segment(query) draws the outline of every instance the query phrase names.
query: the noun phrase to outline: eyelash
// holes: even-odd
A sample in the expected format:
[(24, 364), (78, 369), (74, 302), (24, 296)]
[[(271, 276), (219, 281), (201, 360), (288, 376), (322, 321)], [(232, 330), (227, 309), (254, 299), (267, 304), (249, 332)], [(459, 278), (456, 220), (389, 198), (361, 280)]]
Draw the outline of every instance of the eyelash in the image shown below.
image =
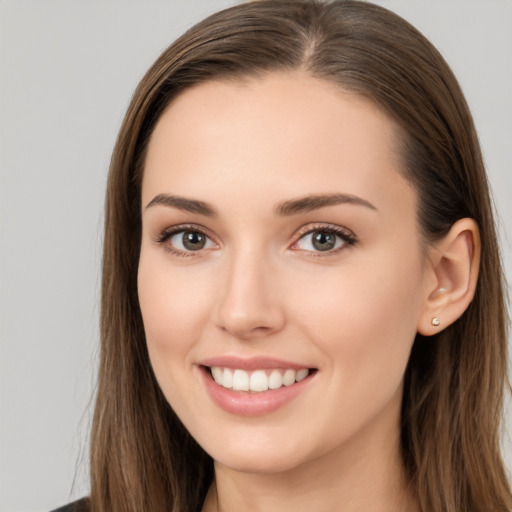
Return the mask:
[(308, 235), (318, 232), (332, 234), (341, 239), (342, 243), (340, 247), (325, 251), (317, 251), (301, 250), (309, 257), (327, 257), (336, 254), (341, 251), (356, 244), (358, 240), (353, 232), (345, 228), (333, 224), (317, 223), (318, 224), (308, 225), (297, 232), (297, 238), (292, 247), (296, 245)]
[(184, 224), (173, 226), (162, 231), (156, 240), (157, 243), (165, 247), (166, 250), (173, 255), (183, 257), (192, 257), (197, 255), (200, 250), (196, 251), (184, 251), (177, 249), (171, 245), (166, 243), (172, 237), (177, 234), (185, 232), (192, 232), (199, 233), (212, 241), (212, 237), (207, 232), (207, 231), (200, 226), (192, 224)]
[[(318, 232), (333, 234), (341, 239), (342, 243), (340, 247), (331, 250), (323, 251), (314, 251), (295, 249), (308, 255), (308, 257), (327, 257), (356, 244), (358, 240), (352, 231), (333, 224), (317, 223), (319, 224), (308, 225), (297, 232), (296, 241), (292, 244), (292, 248), (308, 235)], [(156, 240), (157, 243), (165, 247), (168, 252), (176, 256), (183, 257), (194, 257), (202, 250), (194, 251), (183, 251), (178, 249), (167, 243), (170, 238), (177, 234), (189, 231), (199, 233), (213, 242), (212, 238), (205, 229), (198, 225), (190, 224), (175, 225), (166, 229), (160, 233)]]

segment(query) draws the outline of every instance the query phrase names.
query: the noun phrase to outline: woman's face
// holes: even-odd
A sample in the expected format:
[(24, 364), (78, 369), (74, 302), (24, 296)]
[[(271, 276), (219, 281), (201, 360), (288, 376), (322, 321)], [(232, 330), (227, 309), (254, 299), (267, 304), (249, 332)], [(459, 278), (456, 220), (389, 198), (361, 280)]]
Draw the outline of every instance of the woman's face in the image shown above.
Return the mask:
[(415, 192), (399, 173), (395, 127), (388, 117), (370, 102), (326, 82), (299, 74), (272, 74), (264, 78), (238, 82), (209, 82), (183, 92), (161, 116), (149, 143), (142, 188), (143, 233), (138, 278), (139, 296), (151, 363), (164, 395), (191, 434), (219, 464), (244, 471), (281, 472), (327, 455), (349, 453), (357, 446), (372, 453), (397, 445), (403, 376), (424, 303), (428, 279), (417, 222)]

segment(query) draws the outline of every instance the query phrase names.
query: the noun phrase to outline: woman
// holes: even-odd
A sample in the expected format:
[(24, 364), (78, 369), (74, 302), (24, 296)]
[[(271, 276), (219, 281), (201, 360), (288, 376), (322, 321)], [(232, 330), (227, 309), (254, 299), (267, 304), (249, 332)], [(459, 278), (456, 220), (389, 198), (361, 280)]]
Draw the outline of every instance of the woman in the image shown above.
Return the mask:
[(108, 186), (103, 273), (101, 366), (91, 445), (91, 498), (77, 505), (93, 511), (346, 510), (511, 511), (512, 499), (499, 451), (499, 429), (506, 372), (506, 330), (502, 275), (486, 177), (472, 119), (455, 78), (437, 51), (410, 25), (384, 9), (366, 3), (271, 0), (244, 4), (213, 15), (190, 30), (161, 55), (137, 88), (114, 149)]

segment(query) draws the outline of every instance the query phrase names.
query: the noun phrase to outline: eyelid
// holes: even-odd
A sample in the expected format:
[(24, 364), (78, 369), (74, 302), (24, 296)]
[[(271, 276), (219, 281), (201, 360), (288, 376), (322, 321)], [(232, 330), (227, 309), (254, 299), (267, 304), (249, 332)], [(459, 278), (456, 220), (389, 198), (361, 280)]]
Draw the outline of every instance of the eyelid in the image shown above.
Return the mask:
[(196, 251), (185, 251), (166, 245), (166, 242), (175, 235), (181, 232), (190, 231), (196, 231), (209, 238), (216, 246), (220, 246), (209, 230), (198, 224), (185, 223), (183, 224), (173, 225), (162, 230), (158, 233), (154, 240), (157, 244), (163, 245), (171, 253), (176, 255), (189, 257), (192, 256), (199, 256), (205, 249), (201, 249)]
[[(345, 227), (334, 224), (317, 222), (308, 224), (300, 228), (296, 233), (294, 237), (294, 241), (290, 247), (291, 250), (301, 251), (313, 257), (319, 257), (332, 255), (337, 253), (340, 251), (356, 244), (358, 240), (353, 231)], [(317, 231), (324, 231), (332, 233), (341, 238), (344, 242), (341, 247), (327, 251), (312, 251), (301, 249), (294, 249), (298, 242), (307, 235)]]
[(314, 222), (315, 223), (310, 223), (300, 228), (296, 233), (295, 237), (299, 238), (304, 235), (316, 231), (324, 230), (327, 231), (331, 231), (335, 233), (339, 233), (348, 237), (355, 238), (355, 234), (349, 229), (339, 225), (330, 223)]
[[(328, 223), (317, 222), (315, 223), (310, 223), (302, 227), (295, 233), (293, 242), (288, 249), (304, 252), (313, 257), (326, 256), (332, 255), (355, 244), (358, 240), (355, 234), (349, 229), (339, 225)], [(302, 249), (293, 249), (303, 237), (316, 231), (323, 231), (330, 232), (341, 238), (344, 242), (341, 247), (326, 251), (313, 251)], [(208, 229), (198, 224), (188, 223), (184, 223), (171, 226), (161, 230), (155, 238), (154, 241), (160, 245), (164, 245), (171, 237), (181, 232), (188, 231), (197, 231), (210, 239), (217, 247), (220, 245)], [(193, 251), (183, 251), (174, 247), (166, 246), (166, 249), (171, 253), (182, 256), (200, 256), (204, 249)]]
[(184, 231), (197, 231), (207, 236), (213, 240), (213, 237), (209, 230), (202, 226), (197, 224), (189, 223), (179, 224), (170, 226), (163, 229), (159, 231), (155, 238), (155, 242), (160, 242), (164, 241), (171, 236), (177, 233)]

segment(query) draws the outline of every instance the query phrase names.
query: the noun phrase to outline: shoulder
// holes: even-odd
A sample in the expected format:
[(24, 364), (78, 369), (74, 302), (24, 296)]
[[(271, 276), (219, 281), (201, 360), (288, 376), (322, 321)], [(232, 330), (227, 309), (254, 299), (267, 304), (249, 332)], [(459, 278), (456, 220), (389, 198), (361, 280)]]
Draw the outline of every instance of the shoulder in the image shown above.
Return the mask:
[(89, 512), (89, 501), (86, 497), (79, 500), (71, 503), (59, 508), (50, 512)]

